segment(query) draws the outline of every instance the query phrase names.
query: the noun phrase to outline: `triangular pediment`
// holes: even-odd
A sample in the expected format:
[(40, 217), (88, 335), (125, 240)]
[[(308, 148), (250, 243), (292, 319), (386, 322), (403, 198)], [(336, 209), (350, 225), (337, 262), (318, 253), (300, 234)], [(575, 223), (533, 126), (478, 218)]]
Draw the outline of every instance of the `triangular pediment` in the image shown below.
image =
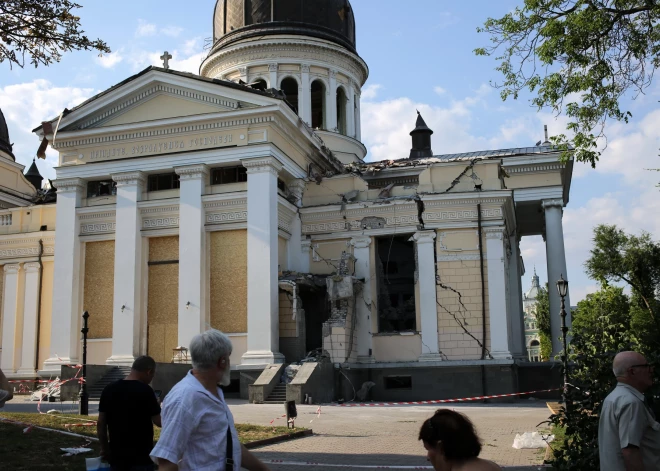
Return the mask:
[(142, 75), (135, 76), (120, 84), (105, 91), (72, 110), (62, 121), (60, 128), (62, 132), (127, 125), (148, 122), (236, 111), (242, 109), (272, 105), (277, 99), (252, 93), (244, 89), (239, 89), (233, 84), (227, 85), (199, 77), (184, 75), (163, 74), (155, 69)]

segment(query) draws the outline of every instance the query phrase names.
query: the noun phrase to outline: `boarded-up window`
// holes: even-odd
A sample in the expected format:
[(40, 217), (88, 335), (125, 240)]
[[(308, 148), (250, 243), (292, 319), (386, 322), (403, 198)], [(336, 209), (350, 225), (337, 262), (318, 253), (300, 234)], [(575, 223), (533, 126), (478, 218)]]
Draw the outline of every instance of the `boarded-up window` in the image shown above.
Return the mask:
[(113, 331), (114, 273), (115, 247), (115, 241), (86, 242), (85, 246), (85, 265), (83, 309), (91, 314), (88, 322), (89, 328), (88, 339), (112, 339)]
[(210, 313), (211, 327), (227, 333), (247, 333), (247, 230), (211, 232), (210, 240), (211, 248), (210, 281), (211, 286), (210, 295)]

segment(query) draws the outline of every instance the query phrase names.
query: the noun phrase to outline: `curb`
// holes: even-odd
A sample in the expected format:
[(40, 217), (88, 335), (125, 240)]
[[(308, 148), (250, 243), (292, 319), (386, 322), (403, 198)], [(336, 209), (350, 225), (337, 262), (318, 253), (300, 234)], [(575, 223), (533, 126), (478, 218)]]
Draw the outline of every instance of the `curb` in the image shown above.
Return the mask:
[(314, 431), (310, 429), (286, 434), (262, 440), (255, 441), (244, 444), (247, 449), (252, 449), (283, 442), (305, 437), (312, 436)]

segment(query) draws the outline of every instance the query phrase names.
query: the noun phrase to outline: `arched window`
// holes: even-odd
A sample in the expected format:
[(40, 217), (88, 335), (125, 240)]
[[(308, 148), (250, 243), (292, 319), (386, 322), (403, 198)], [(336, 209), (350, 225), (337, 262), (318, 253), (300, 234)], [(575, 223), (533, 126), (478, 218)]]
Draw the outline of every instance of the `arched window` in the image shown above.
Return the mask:
[(311, 109), (312, 114), (311, 118), (312, 122), (311, 124), (313, 129), (325, 129), (325, 108), (326, 88), (324, 84), (321, 80), (315, 80), (311, 86)]
[(291, 77), (286, 77), (281, 83), (281, 89), (284, 93), (286, 97), (286, 100), (295, 112), (298, 114), (298, 84), (296, 80)]
[(532, 340), (530, 343), (530, 347), (538, 347), (540, 344), (538, 340)]
[(257, 79), (251, 85), (253, 89), (264, 91), (268, 88), (267, 82), (263, 79)]
[(346, 94), (343, 88), (339, 87), (337, 90), (336, 101), (337, 99), (337, 128), (339, 133), (345, 135), (347, 134), (347, 120), (346, 116), (347, 98)]

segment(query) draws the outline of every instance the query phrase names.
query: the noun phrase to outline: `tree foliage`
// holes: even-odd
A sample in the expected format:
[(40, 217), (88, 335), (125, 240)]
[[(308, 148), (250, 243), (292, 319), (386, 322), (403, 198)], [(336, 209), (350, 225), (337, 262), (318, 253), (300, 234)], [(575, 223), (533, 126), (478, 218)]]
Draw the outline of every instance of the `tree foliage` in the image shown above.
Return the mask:
[[(600, 225), (594, 231), (594, 246), (586, 265), (587, 273), (602, 283), (601, 290), (578, 303), (577, 311), (573, 315), (570, 357), (573, 366), (570, 371), (567, 406), (550, 418), (553, 424), (565, 427), (567, 445), (555, 453), (554, 467), (559, 470), (588, 469), (599, 469), (598, 454), (598, 421), (603, 400), (612, 390), (616, 382), (611, 369), (614, 356), (620, 351), (634, 350), (644, 354), (651, 363), (656, 363), (660, 358), (660, 330), (656, 321), (658, 312), (660, 279), (660, 245), (652, 240), (649, 234), (644, 233), (640, 236), (629, 235), (614, 226)], [(609, 282), (626, 282), (631, 289), (631, 296), (626, 296), (621, 287), (613, 286)], [(658, 392), (657, 385), (647, 396), (652, 403)], [(653, 406), (658, 413), (658, 401)]]
[(497, 85), (504, 100), (510, 97), (517, 99), (524, 89), (533, 92), (532, 104), (540, 109), (548, 108), (569, 118), (568, 130), (574, 135), (571, 139), (561, 134), (553, 138), (554, 143), (562, 148), (566, 158), (572, 146), (576, 160), (590, 163), (594, 168), (600, 156), (596, 139), (603, 136), (606, 120), (628, 121), (632, 114), (621, 106), (621, 97), (628, 92), (636, 95), (643, 92), (652, 82), (654, 71), (660, 64), (660, 0), (524, 0), (523, 5), (500, 18), (489, 18), (479, 30), (490, 35), (493, 46), (475, 49), (476, 55), (491, 56), (500, 50), (498, 71), (503, 75), (503, 82)]
[(27, 55), (30, 63), (37, 67), (41, 65), (47, 66), (54, 62), (59, 62), (63, 53), (75, 50), (96, 50), (102, 53), (110, 53), (109, 47), (101, 39), (90, 40), (81, 29), (80, 18), (71, 12), (75, 9), (81, 8), (81, 6), (68, 0), (1, 0), (0, 5), (0, 62), (7, 60), (10, 64), (24, 67)]
[(550, 316), (550, 306), (547, 282), (545, 287), (540, 287), (537, 295), (535, 308), (536, 310), (537, 326), (539, 330), (540, 346), (540, 354), (542, 361), (549, 361), (552, 353), (552, 342)]

